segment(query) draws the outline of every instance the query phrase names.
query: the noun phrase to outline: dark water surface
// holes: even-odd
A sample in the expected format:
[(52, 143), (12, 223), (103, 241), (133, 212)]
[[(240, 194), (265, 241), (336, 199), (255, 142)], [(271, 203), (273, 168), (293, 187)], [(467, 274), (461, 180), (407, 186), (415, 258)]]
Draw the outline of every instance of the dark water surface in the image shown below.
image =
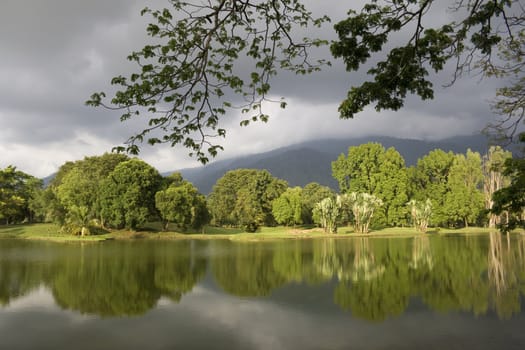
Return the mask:
[(483, 236), (465, 236), (402, 238), (370, 238), (295, 240), (278, 242), (238, 243), (225, 241), (109, 242), (94, 244), (59, 244), (0, 239), (0, 349), (345, 349), (525, 349), (525, 236)]

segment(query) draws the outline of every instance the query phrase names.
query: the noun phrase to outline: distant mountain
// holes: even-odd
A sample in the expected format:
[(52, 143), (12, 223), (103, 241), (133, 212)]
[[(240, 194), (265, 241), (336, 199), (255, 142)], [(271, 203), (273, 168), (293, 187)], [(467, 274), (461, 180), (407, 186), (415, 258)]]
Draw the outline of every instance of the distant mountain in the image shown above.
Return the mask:
[(43, 185), (45, 189), (55, 177), (56, 176), (56, 172), (52, 174), (45, 177), (41, 179), (43, 181)]
[(407, 166), (415, 165), (418, 159), (435, 149), (440, 149), (457, 153), (465, 153), (469, 148), (482, 154), (486, 153), (489, 143), (484, 135), (473, 135), (471, 136), (458, 136), (437, 141), (426, 141), (379, 136), (348, 139), (324, 139), (304, 142), (262, 153), (214, 162), (206, 166), (179, 170), (185, 179), (191, 182), (204, 194), (210, 193), (215, 182), (229, 170), (244, 168), (266, 169), (276, 177), (287, 180), (290, 186), (303, 186), (310, 182), (315, 182), (337, 189), (337, 184), (331, 174), (331, 163), (342, 153), (347, 154), (349, 147), (369, 142), (379, 142), (386, 148), (395, 147), (405, 159)]

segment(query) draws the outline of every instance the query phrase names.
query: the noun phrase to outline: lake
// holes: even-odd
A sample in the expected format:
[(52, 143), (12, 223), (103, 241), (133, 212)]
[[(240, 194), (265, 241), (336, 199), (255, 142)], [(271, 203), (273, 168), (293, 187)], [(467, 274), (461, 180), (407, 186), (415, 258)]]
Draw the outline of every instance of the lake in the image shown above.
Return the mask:
[(290, 240), (275, 242), (245, 242), (184, 240), (176, 241), (114, 241), (84, 244), (63, 244), (17, 240), (0, 240), (0, 349), (346, 349), (525, 349), (525, 236), (514, 235), (509, 238), (496, 234), (475, 236), (422, 236), (414, 238), (357, 238)]

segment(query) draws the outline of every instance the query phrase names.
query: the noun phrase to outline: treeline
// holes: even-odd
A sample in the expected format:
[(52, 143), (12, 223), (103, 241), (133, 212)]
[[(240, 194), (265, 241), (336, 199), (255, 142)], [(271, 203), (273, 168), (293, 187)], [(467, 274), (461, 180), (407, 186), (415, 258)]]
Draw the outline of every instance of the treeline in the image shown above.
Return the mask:
[(284, 181), (274, 178), (266, 171), (242, 169), (227, 172), (215, 185), (208, 199), (212, 224), (255, 228), (259, 225), (285, 224), (289, 226), (314, 223), (324, 227), (327, 232), (336, 232), (339, 225), (353, 225), (356, 232), (366, 232), (372, 227), (414, 226), (424, 232), (429, 225), (447, 227), (487, 226), (493, 228), (499, 223), (508, 221), (512, 215), (523, 216), (523, 211), (511, 214), (503, 210), (501, 215), (492, 214), (494, 193), (508, 186), (512, 178), (504, 175), (506, 161), (512, 158), (512, 154), (497, 146), (493, 147), (484, 155), (469, 150), (464, 154), (435, 150), (420, 158), (415, 166), (407, 167), (401, 154), (393, 147), (386, 149), (379, 143), (368, 143), (358, 146), (349, 147), (348, 154), (341, 154), (332, 164), (332, 173), (339, 185), (339, 194), (316, 183), (311, 183), (303, 187), (289, 188)]
[[(333, 177), (338, 181), (341, 193), (346, 194), (366, 193), (370, 195), (368, 201), (377, 200), (368, 206), (376, 206), (372, 223), (381, 226), (402, 226), (411, 224), (424, 231), (427, 225), (447, 227), (466, 227), (470, 225), (495, 227), (503, 218), (490, 212), (494, 204), (492, 199), (495, 192), (509, 185), (510, 181), (504, 174), (506, 160), (511, 158), (512, 154), (497, 146), (491, 147), (485, 156), (469, 150), (464, 154), (456, 154), (437, 149), (430, 152), (418, 160), (416, 165), (406, 168), (403, 157), (393, 148), (386, 149), (379, 143), (369, 143), (354, 147), (350, 147), (347, 155), (341, 154), (336, 161), (332, 162)], [(350, 205), (356, 205), (355, 201), (350, 201)]]
[[(84, 235), (97, 228), (136, 229), (147, 222), (163, 220), (165, 229), (170, 222), (182, 230), (193, 228), (198, 229), (209, 221), (205, 197), (198, 193), (197, 189), (178, 174), (162, 177), (157, 170), (142, 160), (130, 158), (121, 154), (105, 154), (101, 156), (87, 157), (82, 160), (63, 164), (49, 185), (44, 189), (41, 182), (35, 185), (32, 177), (27, 175), (12, 185), (2, 183), (2, 188), (9, 188), (9, 193), (2, 191), (2, 196), (18, 197), (23, 194), (23, 199), (18, 206), (11, 206), (9, 211), (2, 210), (0, 216), (7, 223), (26, 221), (50, 221), (58, 223), (66, 233)], [(14, 167), (9, 167), (1, 173), (14, 171)]]
[(135, 229), (151, 221), (162, 221), (165, 229), (171, 224), (181, 230), (198, 229), (209, 223), (219, 226), (240, 227), (252, 233), (261, 226), (319, 224), (328, 232), (337, 232), (337, 226), (352, 224), (357, 232), (366, 232), (372, 227), (414, 226), (424, 232), (428, 225), (450, 227), (483, 226), (494, 227), (517, 216), (522, 220), (523, 211), (509, 213), (503, 210), (501, 215), (492, 214), (493, 194), (511, 184), (513, 178), (505, 175), (505, 162), (513, 157), (510, 153), (495, 145), (484, 156), (469, 150), (463, 154), (435, 150), (420, 158), (415, 166), (406, 167), (403, 157), (393, 148), (386, 149), (378, 142), (351, 147), (332, 162), (332, 174), (339, 184), (340, 194), (317, 183), (291, 188), (285, 180), (275, 178), (267, 170), (239, 169), (230, 171), (217, 181), (207, 199), (177, 173), (163, 178), (156, 169), (139, 159), (133, 159), (121, 154), (106, 154), (63, 164), (48, 186), (43, 189), (41, 181), (10, 166), (0, 171), (0, 219), (7, 224), (18, 222), (51, 221), (59, 223), (65, 231), (74, 234), (86, 234), (95, 227)]

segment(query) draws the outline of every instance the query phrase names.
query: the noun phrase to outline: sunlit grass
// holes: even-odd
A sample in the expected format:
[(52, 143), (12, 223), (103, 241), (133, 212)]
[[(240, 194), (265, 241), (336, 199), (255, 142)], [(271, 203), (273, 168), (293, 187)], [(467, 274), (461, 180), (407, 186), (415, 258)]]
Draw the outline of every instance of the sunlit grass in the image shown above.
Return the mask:
[[(107, 231), (98, 229), (98, 234), (83, 237), (64, 234), (60, 232), (60, 227), (54, 224), (44, 223), (46, 224), (31, 224), (0, 226), (0, 238), (11, 238), (41, 240), (61, 242), (72, 242), (101, 241), (111, 239), (123, 240), (142, 239), (158, 239), (162, 240), (183, 239), (225, 239), (239, 241), (257, 241), (283, 239), (341, 238), (364, 237), (410, 237), (424, 235), (411, 227), (401, 227), (376, 229), (364, 234), (355, 232), (351, 226), (339, 227), (337, 234), (328, 234), (319, 228), (307, 226), (286, 227), (282, 226), (272, 227), (263, 227), (254, 233), (248, 233), (239, 228), (229, 228), (210, 226), (206, 226), (202, 229), (185, 232), (174, 230), (171, 226), (169, 231), (163, 231), (161, 223), (150, 223), (138, 231), (119, 230)], [(493, 230), (477, 227), (458, 229), (430, 228), (426, 234), (430, 235), (475, 234), (487, 234)]]
[(73, 241), (100, 241), (109, 238), (110, 234), (96, 235), (92, 235), (83, 237), (64, 234), (60, 232), (60, 228), (58, 225), (47, 223), (40, 223), (38, 224), (24, 224), (16, 225), (0, 226), (0, 238), (15, 238), (24, 239), (43, 240), (64, 242)]

